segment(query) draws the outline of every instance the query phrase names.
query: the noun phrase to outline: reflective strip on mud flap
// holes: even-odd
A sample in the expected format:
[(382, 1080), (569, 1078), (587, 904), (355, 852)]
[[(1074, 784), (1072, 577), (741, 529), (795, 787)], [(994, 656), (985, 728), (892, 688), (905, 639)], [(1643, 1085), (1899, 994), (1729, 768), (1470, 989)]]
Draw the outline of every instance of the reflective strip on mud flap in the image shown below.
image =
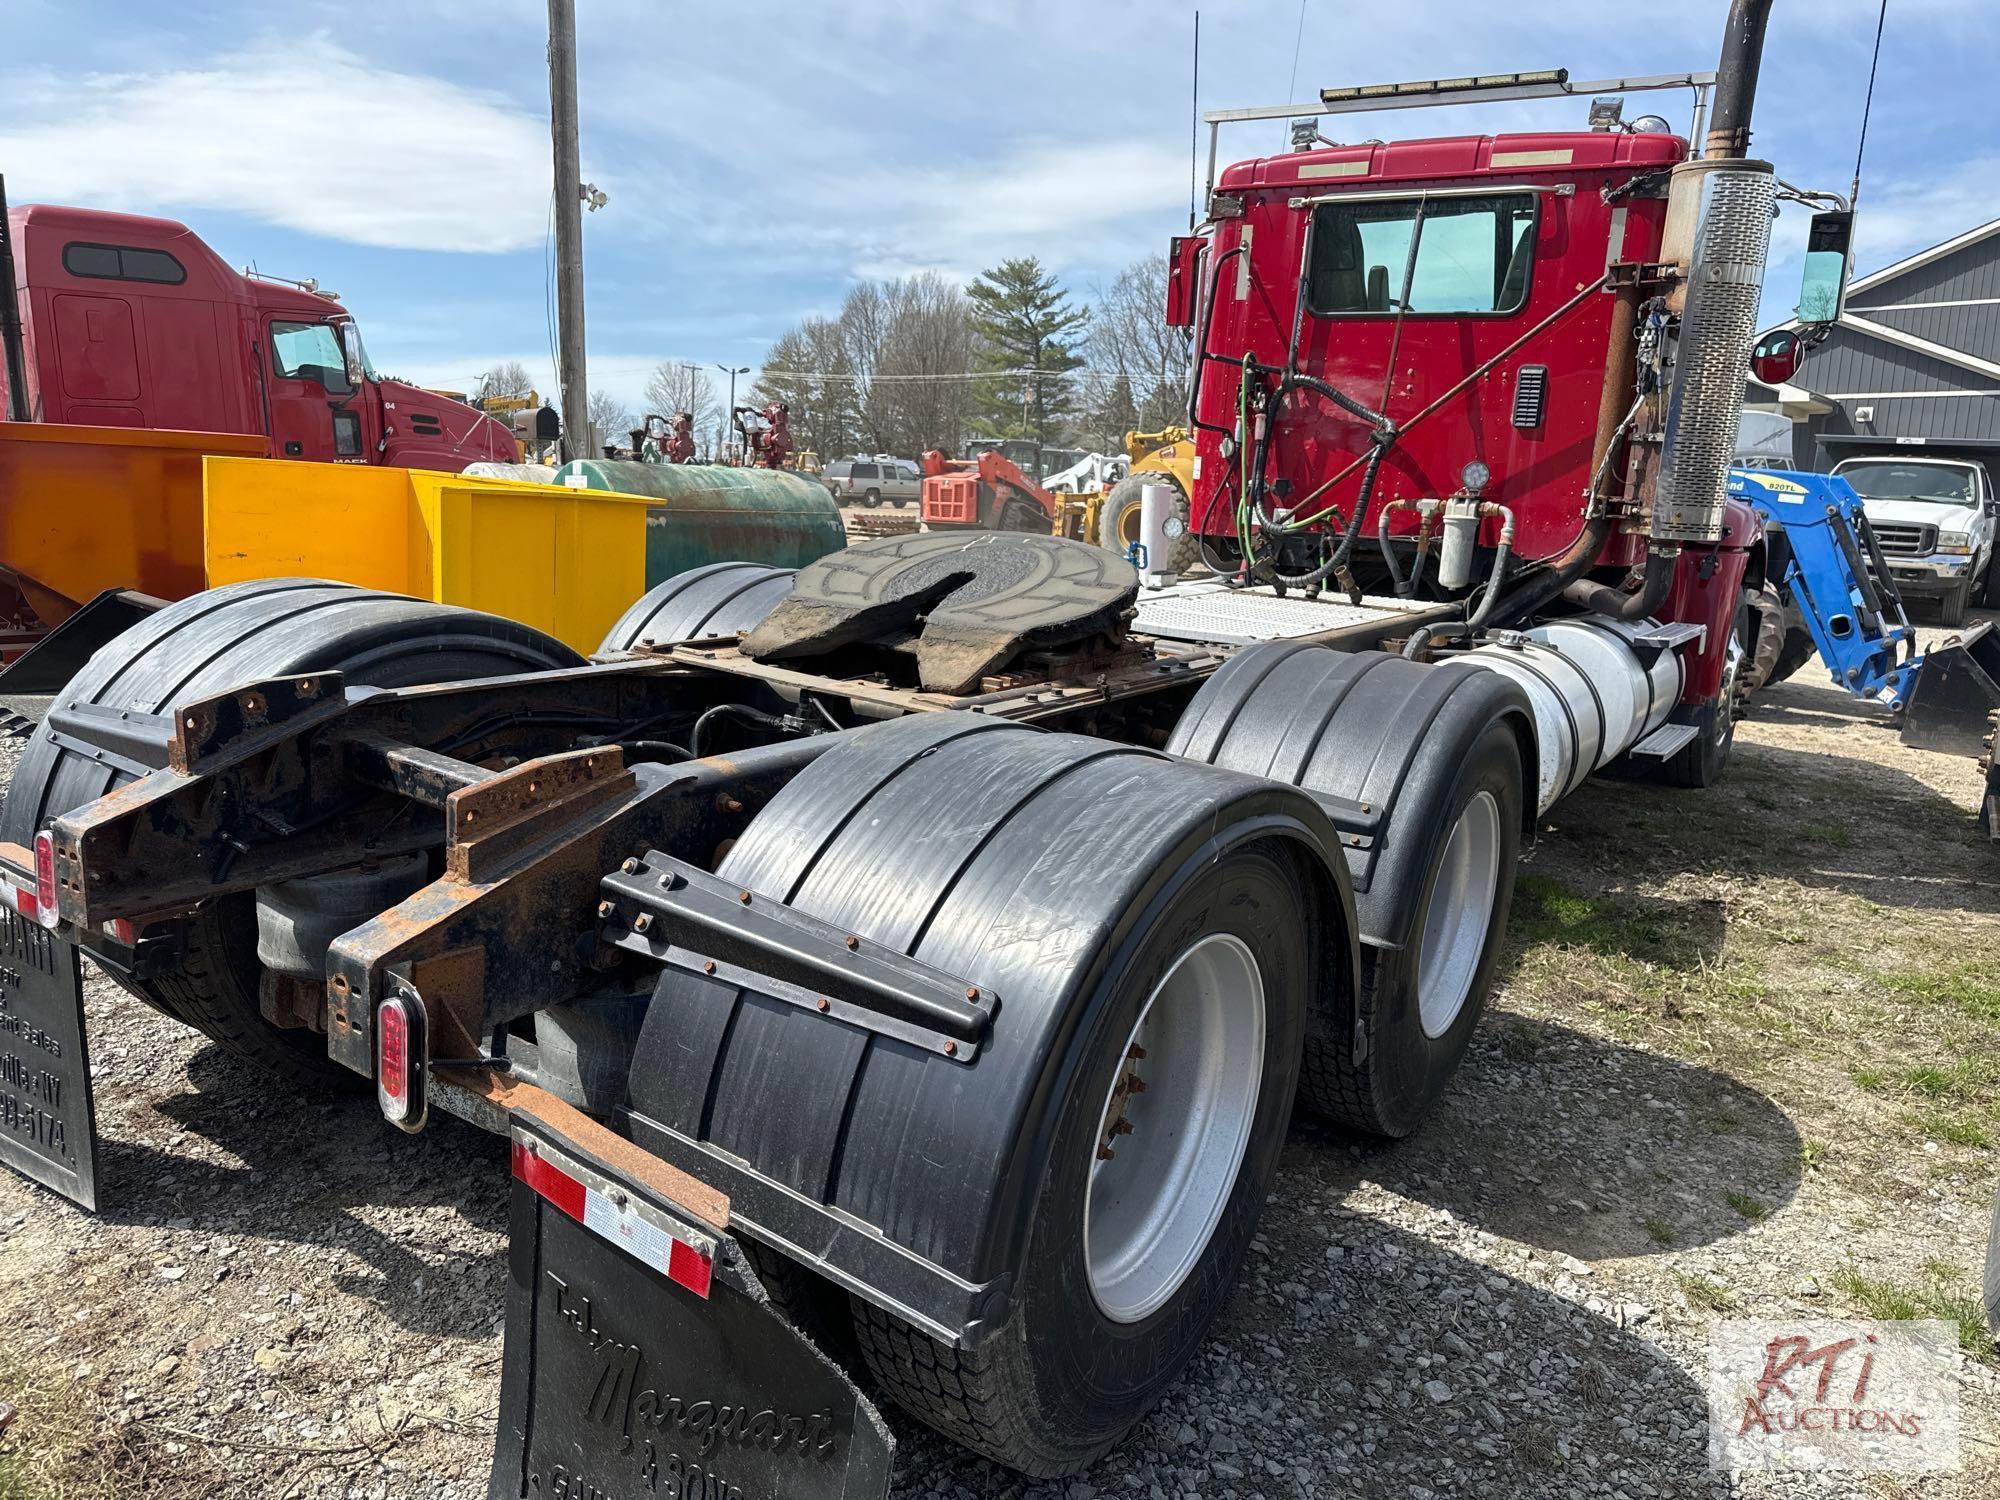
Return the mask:
[(599, 1236), (703, 1299), (709, 1296), (716, 1245), (715, 1238), (639, 1199), (600, 1173), (538, 1141), (526, 1138), (517, 1131), (512, 1140), (512, 1174), (541, 1197)]

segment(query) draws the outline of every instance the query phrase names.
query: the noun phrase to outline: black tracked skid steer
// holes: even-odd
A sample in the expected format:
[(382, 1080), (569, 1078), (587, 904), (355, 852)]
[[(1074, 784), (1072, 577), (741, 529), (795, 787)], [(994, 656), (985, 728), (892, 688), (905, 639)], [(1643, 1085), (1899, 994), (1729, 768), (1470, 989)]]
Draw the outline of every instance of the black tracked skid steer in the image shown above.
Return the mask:
[[(1436, 612), (1413, 603), (1329, 610), (1324, 630), (1263, 645), (1151, 637), (1134, 628), (1134, 573), (1108, 552), (1044, 536), (927, 534), (863, 543), (792, 576), (729, 563), (669, 580), (625, 614), (593, 661), (498, 618), (309, 579), (243, 583), (176, 602), (103, 645), (54, 701), (18, 764), (0, 824), (0, 1156), (88, 1207), (99, 1192), (77, 953), (145, 1003), (280, 1076), (372, 1078), (385, 1117), (411, 1131), (440, 1108), (511, 1136), (515, 1189), (501, 1421), (493, 1496), (872, 1496), (887, 1491), (893, 1447), (877, 1399), (1028, 1475), (1070, 1473), (1116, 1444), (1179, 1376), (1229, 1292), (1272, 1180), (1294, 1101), (1357, 1129), (1405, 1134), (1451, 1078), (1489, 987), (1537, 775), (1535, 725), (1522, 691), (1502, 674), (1384, 653)], [(1453, 993), (1434, 1004), (1431, 935), (1442, 932)]]

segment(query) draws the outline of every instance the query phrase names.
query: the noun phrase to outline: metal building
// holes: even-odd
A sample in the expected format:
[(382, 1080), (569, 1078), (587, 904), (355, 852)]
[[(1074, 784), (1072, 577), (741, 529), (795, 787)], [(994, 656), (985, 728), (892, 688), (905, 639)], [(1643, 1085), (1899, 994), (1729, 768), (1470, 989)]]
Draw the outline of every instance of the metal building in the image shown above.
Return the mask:
[(1840, 459), (1885, 448), (1981, 450), (2000, 462), (2000, 218), (1851, 282), (1844, 312), (1825, 341), (1806, 355), (1791, 383), (1774, 387), (1751, 380), (1746, 391), (1746, 411), (1775, 412), (1791, 420), (1795, 467), (1824, 470)]

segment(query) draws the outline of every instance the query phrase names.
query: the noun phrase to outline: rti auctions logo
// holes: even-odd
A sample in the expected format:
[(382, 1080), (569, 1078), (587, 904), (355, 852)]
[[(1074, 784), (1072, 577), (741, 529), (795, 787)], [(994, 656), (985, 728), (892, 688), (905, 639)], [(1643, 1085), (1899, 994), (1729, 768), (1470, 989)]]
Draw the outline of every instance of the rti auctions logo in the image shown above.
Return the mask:
[(1715, 1324), (1710, 1333), (1710, 1459), (1714, 1467), (1730, 1469), (1891, 1470), (1910, 1473), (1959, 1468), (1957, 1375), (1959, 1360), (1955, 1330), (1941, 1322), (1876, 1323), (1786, 1322), (1757, 1320)]

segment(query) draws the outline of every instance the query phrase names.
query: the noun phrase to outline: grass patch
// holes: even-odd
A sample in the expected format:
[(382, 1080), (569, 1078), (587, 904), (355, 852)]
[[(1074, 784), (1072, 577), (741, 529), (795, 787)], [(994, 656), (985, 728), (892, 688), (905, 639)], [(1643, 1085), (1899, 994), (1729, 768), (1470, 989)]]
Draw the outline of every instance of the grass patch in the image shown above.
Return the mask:
[(128, 1456), (120, 1439), (108, 1437), (90, 1389), (51, 1367), (33, 1371), (10, 1360), (7, 1397), (19, 1411), (0, 1446), (0, 1500), (109, 1500), (148, 1492), (149, 1486), (130, 1484)]
[(1645, 1221), (1644, 1227), (1650, 1239), (1656, 1244), (1664, 1248), (1676, 1244), (1677, 1236), (1672, 1226), (1659, 1219), (1654, 1218)]
[(1731, 1191), (1726, 1194), (1726, 1202), (1738, 1215), (1747, 1221), (1754, 1222), (1762, 1220), (1767, 1215), (1767, 1210), (1763, 1204), (1748, 1195), (1738, 1191)]
[(1984, 1122), (1972, 1113), (1917, 1113), (1909, 1117), (1911, 1125), (1928, 1138), (1980, 1150), (1990, 1150), (1993, 1144), (1992, 1134)]
[(1799, 1146), (1799, 1160), (1802, 1171), (1812, 1172), (1824, 1165), (1830, 1157), (1831, 1149), (1826, 1141), (1812, 1137), (1802, 1137)]
[(2000, 964), (1982, 962), (1931, 968), (1912, 967), (1885, 972), (1875, 971), (1869, 976), (1891, 993), (1910, 997), (1957, 1012), (1969, 1019), (2000, 1026)]
[(1527, 942), (1581, 948), (1611, 958), (1631, 959), (1677, 968), (1697, 967), (1701, 955), (1682, 924), (1663, 919), (1661, 915), (1583, 894), (1546, 877), (1523, 874), (1517, 878), (1513, 922), (1519, 935)]
[(1704, 1276), (1689, 1273), (1675, 1272), (1675, 1279), (1683, 1296), (1693, 1305), (1715, 1313), (1730, 1311), (1737, 1304), (1734, 1294), (1722, 1285)]
[(1907, 1091), (1938, 1101), (1964, 1101), (1985, 1097), (1999, 1080), (2000, 1069), (1991, 1058), (1960, 1056), (1947, 1063), (1925, 1064), (1903, 1071), (1900, 1082)]
[(1799, 835), (1802, 841), (1820, 846), (1843, 849), (1851, 848), (1855, 842), (1850, 829), (1835, 825), (1809, 825), (1802, 828)]
[(1987, 1326), (1980, 1300), (1956, 1267), (1937, 1261), (1928, 1261), (1922, 1279), (1912, 1284), (1868, 1277), (1851, 1266), (1833, 1274), (1831, 1283), (1873, 1317), (1891, 1322), (1937, 1318), (1955, 1325), (1961, 1349), (1969, 1356), (1990, 1364), (2000, 1363), (2000, 1350)]

